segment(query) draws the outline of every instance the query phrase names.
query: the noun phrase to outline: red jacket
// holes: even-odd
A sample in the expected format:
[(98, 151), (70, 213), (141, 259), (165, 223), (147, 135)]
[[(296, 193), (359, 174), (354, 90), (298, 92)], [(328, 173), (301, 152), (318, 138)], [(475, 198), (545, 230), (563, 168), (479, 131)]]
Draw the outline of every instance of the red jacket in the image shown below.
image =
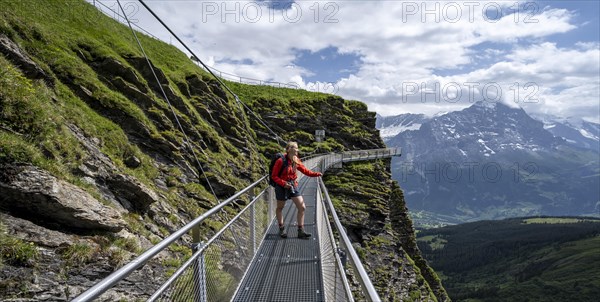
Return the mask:
[[(289, 181), (293, 181), (295, 186), (298, 186), (297, 179), (297, 175), (292, 164), (292, 161), (288, 159), (287, 154), (285, 154), (283, 158), (278, 159), (274, 164), (271, 177), (275, 183), (276, 183), (280, 186), (284, 187)], [(298, 163), (296, 166), (296, 170), (298, 170), (304, 174), (310, 177), (317, 177), (323, 175), (319, 172), (314, 172), (305, 167), (298, 158)], [(283, 160), (289, 161), (285, 170), (280, 172), (283, 166)]]

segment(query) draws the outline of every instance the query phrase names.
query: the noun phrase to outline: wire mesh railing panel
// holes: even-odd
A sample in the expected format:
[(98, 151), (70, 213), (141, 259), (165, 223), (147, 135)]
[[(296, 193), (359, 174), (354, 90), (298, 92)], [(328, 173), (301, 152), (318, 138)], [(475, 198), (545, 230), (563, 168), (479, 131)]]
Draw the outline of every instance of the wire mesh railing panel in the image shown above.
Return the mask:
[(335, 262), (334, 250), (332, 241), (328, 231), (327, 224), (328, 224), (321, 202), (320, 195), (317, 199), (317, 222), (320, 235), (320, 244), (321, 258), (322, 276), (324, 287), (324, 294), (326, 301), (335, 301), (335, 292), (331, 290), (336, 288), (337, 282), (336, 276), (339, 272)]
[[(323, 196), (324, 210), (329, 209), (332, 219), (330, 220), (340, 238), (340, 246), (348, 252), (348, 261), (352, 268), (358, 273), (356, 276), (359, 282), (360, 291), (368, 293), (366, 297), (368, 301), (380, 301), (379, 297), (372, 283), (351, 243), (349, 238), (348, 238), (335, 210), (324, 183), (320, 180), (320, 185)], [(349, 283), (346, 277), (346, 270), (339, 260), (339, 257), (336, 257), (337, 262), (340, 269), (345, 274), (342, 274), (343, 282), (349, 297), (353, 296), (349, 289)]]
[(207, 270), (206, 273), (206, 281), (207, 301), (227, 301), (232, 297), (242, 277), (247, 265), (252, 257), (249, 253), (251, 241), (249, 237), (243, 238), (238, 238), (238, 240), (231, 240), (237, 233), (234, 226), (227, 232), (230, 238), (221, 238), (211, 245), (207, 247), (204, 257), (206, 261)]
[(319, 227), (322, 274), (324, 289), (325, 301), (354, 301), (350, 293), (350, 289), (345, 278), (345, 271), (342, 263), (339, 258), (339, 250), (336, 245), (334, 235), (329, 222), (330, 221), (325, 207), (323, 203), (322, 192), (319, 187), (317, 198), (317, 222)]
[(201, 247), (202, 251), (198, 253), (190, 266), (173, 281), (167, 289), (163, 292), (157, 301), (228, 301), (234, 293), (247, 265), (252, 257), (251, 237), (239, 237), (243, 229), (247, 229), (247, 216), (238, 218), (238, 222), (231, 225), (217, 238), (209, 245)]
[(189, 266), (186, 269), (170, 286), (157, 301), (166, 301), (191, 302), (202, 301), (201, 297), (202, 295), (198, 281), (200, 275), (199, 268), (203, 266), (197, 264), (197, 259)]
[[(259, 196), (250, 211), (249, 222), (252, 227), (249, 228), (250, 236), (249, 248), (253, 255), (255, 254), (264, 238), (273, 219), (274, 215), (272, 204), (274, 201), (270, 200), (270, 194), (267, 191)], [(267, 190), (272, 190), (272, 188), (268, 188)]]
[(160, 292), (157, 301), (228, 301), (233, 297), (267, 230), (272, 219), (269, 204), (269, 196), (265, 190), (211, 239), (206, 244), (200, 243), (190, 265), (177, 275), (175, 279), (164, 289)]

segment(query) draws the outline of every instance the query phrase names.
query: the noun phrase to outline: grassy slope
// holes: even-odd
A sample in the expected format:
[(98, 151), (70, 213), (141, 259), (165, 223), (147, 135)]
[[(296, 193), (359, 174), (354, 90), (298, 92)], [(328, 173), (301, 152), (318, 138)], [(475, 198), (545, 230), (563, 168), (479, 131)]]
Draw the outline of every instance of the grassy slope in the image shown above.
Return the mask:
[[(171, 124), (171, 129), (159, 129), (157, 121), (149, 119), (149, 113), (169, 110), (166, 102), (154, 93), (148, 92), (154, 107), (146, 110), (109, 85), (83, 58), (104, 58), (117, 61), (130, 70), (134, 70), (125, 58), (142, 57), (128, 29), (82, 1), (3, 1), (0, 7), (0, 32), (18, 44), (53, 80), (53, 87), (49, 87), (43, 81), (28, 79), (19, 68), (0, 54), (0, 164), (32, 164), (48, 171), (57, 177), (82, 187), (102, 202), (109, 204), (102, 196), (98, 188), (83, 180), (76, 171), (89, 153), (68, 128), (73, 124), (89, 137), (97, 139), (101, 151), (111, 159), (121, 173), (133, 176), (160, 195), (181, 217), (169, 215), (160, 224), (147, 214), (129, 213), (124, 217), (129, 224), (127, 230), (145, 240), (155, 243), (172, 232), (167, 224), (175, 226), (206, 211), (215, 201), (207, 188), (194, 182), (186, 182), (181, 168), (160, 163), (130, 138), (125, 127), (107, 115), (107, 111), (119, 112), (143, 125), (149, 134), (149, 139), (170, 140), (179, 145), (183, 134)], [(206, 150), (199, 160), (214, 172), (227, 177), (227, 181), (242, 189), (249, 181), (240, 177), (240, 171), (256, 179), (262, 169), (251, 165), (252, 161), (235, 161), (235, 170), (230, 169), (232, 160), (242, 154), (224, 138), (189, 105), (191, 100), (182, 96), (174, 82), (185, 82), (185, 77), (194, 76), (204, 79), (207, 74), (198, 68), (182, 53), (174, 47), (147, 37), (139, 36), (155, 66), (166, 74), (175, 93), (182, 98), (188, 108), (186, 114), (176, 109), (179, 118), (185, 123), (194, 124), (194, 130), (200, 132), (205, 140), (214, 143), (213, 150)], [(68, 279), (63, 273), (92, 265), (95, 259), (109, 258), (111, 267), (117, 267), (140, 250), (140, 240), (134, 239), (126, 244), (111, 234), (80, 238), (85, 240), (57, 253), (63, 260), (59, 277)], [(86, 87), (106, 111), (93, 108), (73, 92), (73, 87)], [(5, 263), (32, 263), (22, 257), (29, 254), (36, 258), (36, 253), (14, 251), (3, 254)], [(143, 165), (134, 169), (126, 166), (123, 160), (133, 155), (140, 159)], [(3, 252), (17, 239), (3, 233), (1, 243)], [(154, 181), (160, 178), (169, 184), (168, 191), (158, 189)], [(72, 263), (70, 250), (79, 250), (82, 260)], [(146, 90), (150, 91), (148, 81), (136, 71), (136, 76)], [(218, 228), (222, 225), (217, 219), (207, 224), (207, 230)], [(191, 158), (184, 149), (180, 154), (172, 154), (175, 159)], [(259, 159), (256, 151), (245, 154), (250, 158)], [(178, 249), (179, 254), (189, 255), (189, 248)], [(35, 268), (43, 271), (48, 270), (42, 262)], [(7, 295), (21, 296), (23, 292), (7, 292)], [(4, 280), (0, 287), (11, 284), (12, 280)], [(162, 115), (168, 124), (172, 116)], [(38, 249), (32, 242), (28, 247)], [(180, 259), (171, 264), (178, 265)]]
[[(85, 160), (87, 151), (68, 129), (68, 125), (75, 125), (89, 137), (97, 138), (102, 151), (117, 165), (119, 172), (134, 176), (150, 188), (159, 192), (183, 217), (166, 217), (175, 224), (200, 214), (210, 205), (198, 203), (197, 198), (211, 200), (212, 196), (205, 187), (181, 177), (186, 172), (176, 166), (163, 167), (134, 140), (120, 122), (109, 117), (105, 111), (93, 108), (74, 91), (84, 86), (103, 107), (120, 112), (142, 124), (149, 134), (149, 139), (181, 144), (182, 134), (175, 128), (170, 115), (161, 113), (169, 109), (162, 97), (151, 91), (152, 79), (144, 78), (136, 69), (135, 74), (154, 102), (149, 109), (131, 101), (94, 70), (90, 64), (99, 58), (114, 60), (135, 71), (129, 59), (142, 57), (128, 29), (82, 1), (53, 1), (5, 1), (0, 8), (0, 32), (16, 42), (54, 81), (54, 87), (48, 87), (42, 81), (29, 79), (12, 63), (0, 55), (0, 163), (30, 163), (49, 171), (54, 175), (84, 188), (101, 201), (102, 196), (97, 188), (83, 181), (75, 171)], [(354, 101), (347, 101), (335, 96), (292, 89), (279, 89), (228, 83), (244, 102), (268, 120), (269, 124), (286, 140), (298, 140), (304, 153), (383, 147), (374, 126), (374, 113), (368, 112), (364, 104)], [(174, 93), (184, 101), (186, 112), (176, 109), (179, 119), (193, 127), (209, 145), (200, 161), (216, 174), (223, 175), (226, 181), (239, 188), (265, 171), (260, 162), (260, 152), (264, 155), (281, 150), (255, 118), (246, 118), (229, 96), (225, 110), (232, 112), (233, 121), (238, 124), (240, 132), (251, 122), (248, 137), (258, 136), (261, 145), (243, 154), (225, 137), (215, 131), (215, 127), (198, 108), (211, 101), (212, 97), (201, 99), (188, 97), (182, 90), (190, 76), (199, 78), (210, 86), (214, 81), (173, 46), (140, 35), (141, 41), (154, 65), (164, 72)], [(90, 240), (102, 242), (102, 249), (92, 248), (93, 243), (77, 243), (60, 253), (66, 267), (59, 273), (66, 279), (66, 272), (88, 267), (108, 251), (123, 249), (136, 253), (140, 252), (139, 241), (127, 242), (108, 236), (107, 240), (97, 236)], [(152, 217), (131, 213), (126, 216), (129, 232), (155, 242), (170, 232), (163, 225), (157, 227), (161, 234), (150, 233), (147, 228), (156, 223)], [(5, 263), (21, 263), (26, 255), (37, 259), (36, 245), (18, 241), (24, 252), (16, 252)], [(123, 161), (131, 154), (141, 159), (143, 165), (137, 169), (128, 168)], [(328, 129), (326, 141), (318, 144), (313, 142), (314, 129)], [(170, 186), (167, 192), (155, 187), (156, 178), (165, 179)], [(116, 267), (129, 257), (119, 252), (110, 264)], [(158, 123), (152, 114), (157, 112), (170, 127)], [(175, 267), (182, 260), (168, 259), (164, 261)], [(367, 184), (379, 175), (375, 173), (363, 180)], [(190, 251), (182, 245), (176, 252), (186, 254)], [(3, 234), (1, 242), (16, 242)], [(182, 152), (173, 156), (189, 158), (190, 154)], [(220, 226), (217, 220), (208, 225), (214, 229)], [(24, 293), (10, 292), (11, 297), (19, 297)], [(42, 263), (33, 269), (47, 270)], [(236, 138), (243, 139), (246, 134), (241, 134)]]
[[(67, 123), (72, 123), (83, 129), (88, 135), (100, 138), (103, 143), (103, 151), (117, 163), (122, 163), (122, 155), (133, 153), (138, 156), (144, 157), (133, 144), (128, 144), (129, 139), (120, 127), (92, 110), (68, 88), (67, 84), (81, 85), (91, 90), (95, 97), (100, 98), (106, 107), (121, 110), (146, 125), (153, 136), (162, 136), (158, 129), (141, 109), (122, 95), (106, 86), (94, 71), (78, 57), (77, 51), (83, 47), (92, 49), (94, 56), (113, 58), (128, 66), (123, 57), (132, 56), (141, 57), (141, 53), (133, 43), (131, 34), (127, 28), (108, 18), (88, 4), (76, 1), (53, 1), (49, 3), (42, 1), (11, 1), (3, 3), (2, 18), (0, 30), (21, 45), (45, 71), (63, 79), (73, 79), (68, 83), (58, 82), (56, 90), (34, 106), (40, 106), (39, 111), (48, 112), (50, 116), (59, 120), (57, 128)], [(183, 54), (173, 47), (141, 35), (142, 42), (156, 66), (166, 72), (170, 79), (179, 79), (185, 74), (203, 74)], [(73, 143), (69, 144), (60, 137), (72, 137), (66, 133), (61, 133), (57, 136), (60, 152), (82, 148)], [(149, 165), (144, 165), (143, 174), (133, 170), (127, 171), (150, 181), (158, 172)], [(44, 87), (22, 78), (19, 85), (34, 86), (37, 94), (44, 93)], [(8, 128), (13, 127), (19, 123), (3, 116), (3, 122)], [(157, 107), (166, 107), (165, 101), (155, 97)], [(14, 96), (15, 102), (27, 98), (22, 94), (18, 94)], [(49, 100), (53, 97), (62, 101), (58, 107)], [(81, 163), (76, 160), (68, 160), (66, 164), (75, 165)], [(46, 124), (40, 131), (53, 132)], [(41, 135), (40, 139), (50, 139)], [(40, 120), (38, 116), (31, 120)], [(147, 164), (152, 161), (142, 161)], [(55, 165), (61, 166), (62, 162)]]
[(442, 274), (445, 287), (453, 300), (490, 301), (593, 301), (600, 293), (600, 252), (600, 219), (588, 219), (584, 221), (579, 218), (534, 218), (532, 219), (511, 219), (500, 221), (485, 221), (422, 231), (418, 235), (419, 245), (432, 267)]

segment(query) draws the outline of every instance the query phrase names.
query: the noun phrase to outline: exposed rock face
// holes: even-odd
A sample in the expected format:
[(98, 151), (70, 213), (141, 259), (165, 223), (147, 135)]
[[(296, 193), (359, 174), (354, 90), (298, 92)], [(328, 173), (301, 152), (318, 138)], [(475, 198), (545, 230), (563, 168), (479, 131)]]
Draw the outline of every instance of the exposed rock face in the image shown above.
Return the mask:
[(0, 219), (11, 231), (13, 235), (24, 240), (35, 243), (41, 246), (50, 247), (57, 247), (71, 244), (77, 241), (77, 236), (67, 234), (39, 226), (27, 220), (0, 213)]
[(59, 180), (45, 171), (33, 166), (2, 166), (0, 170), (0, 206), (13, 211), (26, 213), (60, 225), (69, 228), (95, 230), (102, 230), (116, 232), (126, 226), (119, 213), (114, 209), (104, 205), (82, 189), (66, 182)]
[(43, 79), (48, 85), (53, 86), (54, 84), (53, 78), (47, 75), (21, 48), (4, 34), (0, 34), (0, 53), (4, 55), (22, 70), (26, 76), (32, 79)]
[[(169, 85), (169, 81), (167, 76), (161, 69), (156, 67), (153, 63), (142, 57), (129, 57), (128, 60), (145, 79), (148, 79), (148, 84), (155, 94), (161, 98), (166, 98), (165, 101), (167, 101), (183, 113), (188, 113), (188, 109), (181, 97), (177, 95)], [(157, 78), (160, 85), (157, 82)]]
[[(97, 236), (85, 236), (75, 235), (49, 229), (33, 223), (28, 220), (0, 213), (0, 221), (10, 230), (9, 235), (35, 244), (36, 248), (39, 252), (39, 257), (37, 262), (25, 267), (6, 264), (0, 270), (0, 287), (3, 297), (22, 297), (4, 301), (68, 301), (114, 271), (119, 262), (131, 259), (134, 255), (128, 252), (124, 254), (113, 246), (107, 247), (109, 243)], [(97, 301), (108, 301), (135, 300), (140, 296), (148, 296), (163, 280), (164, 269), (158, 263), (151, 263), (142, 269), (126, 278), (124, 290), (119, 292), (111, 290), (101, 296)], [(123, 231), (114, 235), (120, 238), (132, 238), (133, 234)], [(160, 253), (158, 258), (164, 258), (165, 254)]]
[(131, 211), (144, 212), (148, 209), (149, 205), (159, 200), (156, 193), (152, 191), (133, 177), (122, 174), (117, 174), (111, 176), (106, 182), (111, 191), (118, 197), (118, 199), (125, 208)]
[[(156, 193), (151, 190), (135, 178), (131, 176), (119, 173), (119, 170), (109, 157), (102, 153), (98, 145), (99, 143), (97, 139), (86, 137), (80, 129), (73, 125), (69, 125), (69, 128), (75, 136), (84, 146), (88, 152), (88, 157), (84, 160), (83, 164), (78, 167), (79, 173), (83, 174), (87, 181), (99, 187), (105, 198), (119, 204), (130, 212), (138, 212), (142, 213), (147, 211), (150, 204), (158, 201), (158, 197)], [(130, 165), (135, 166), (139, 166), (139, 159), (130, 156), (126, 161), (131, 161)]]
[(390, 221), (392, 227), (398, 235), (399, 243), (408, 256), (414, 261), (415, 266), (419, 268), (421, 274), (427, 283), (433, 293), (439, 301), (450, 301), (449, 297), (442, 285), (437, 275), (427, 263), (417, 246), (416, 241), (416, 237), (412, 221), (408, 213), (403, 193), (397, 183), (393, 183), (391, 187), (391, 192), (389, 201), (390, 215)]

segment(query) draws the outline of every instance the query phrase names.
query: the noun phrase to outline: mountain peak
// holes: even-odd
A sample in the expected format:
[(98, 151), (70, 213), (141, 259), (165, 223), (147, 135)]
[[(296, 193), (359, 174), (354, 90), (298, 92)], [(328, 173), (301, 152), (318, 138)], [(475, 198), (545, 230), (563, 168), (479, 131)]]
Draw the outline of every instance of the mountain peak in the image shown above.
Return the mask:
[(578, 215), (595, 211), (598, 198), (598, 178), (590, 176), (597, 175), (598, 163), (598, 140), (593, 140), (594, 134), (600, 133), (600, 127), (589, 124), (589, 128), (578, 130), (558, 126), (546, 130), (543, 123), (533, 118), (522, 109), (504, 103), (483, 101), (475, 103), (467, 108), (431, 118), (423, 123), (418, 130), (402, 132), (385, 142), (390, 147), (399, 147), (403, 149), (402, 160), (397, 161), (393, 167), (393, 177), (403, 183), (408, 206), (416, 211), (427, 211), (447, 217), (483, 219), (493, 217), (498, 218), (516, 215), (570, 213)]
[(497, 109), (501, 108), (508, 109), (522, 110), (522, 108), (515, 104), (505, 103), (506, 102), (496, 101), (481, 100), (476, 102), (470, 107), (480, 107), (492, 109)]
[(498, 102), (489, 101), (485, 100), (481, 100), (476, 102), (471, 106), (477, 107), (481, 107), (485, 108), (496, 109)]

